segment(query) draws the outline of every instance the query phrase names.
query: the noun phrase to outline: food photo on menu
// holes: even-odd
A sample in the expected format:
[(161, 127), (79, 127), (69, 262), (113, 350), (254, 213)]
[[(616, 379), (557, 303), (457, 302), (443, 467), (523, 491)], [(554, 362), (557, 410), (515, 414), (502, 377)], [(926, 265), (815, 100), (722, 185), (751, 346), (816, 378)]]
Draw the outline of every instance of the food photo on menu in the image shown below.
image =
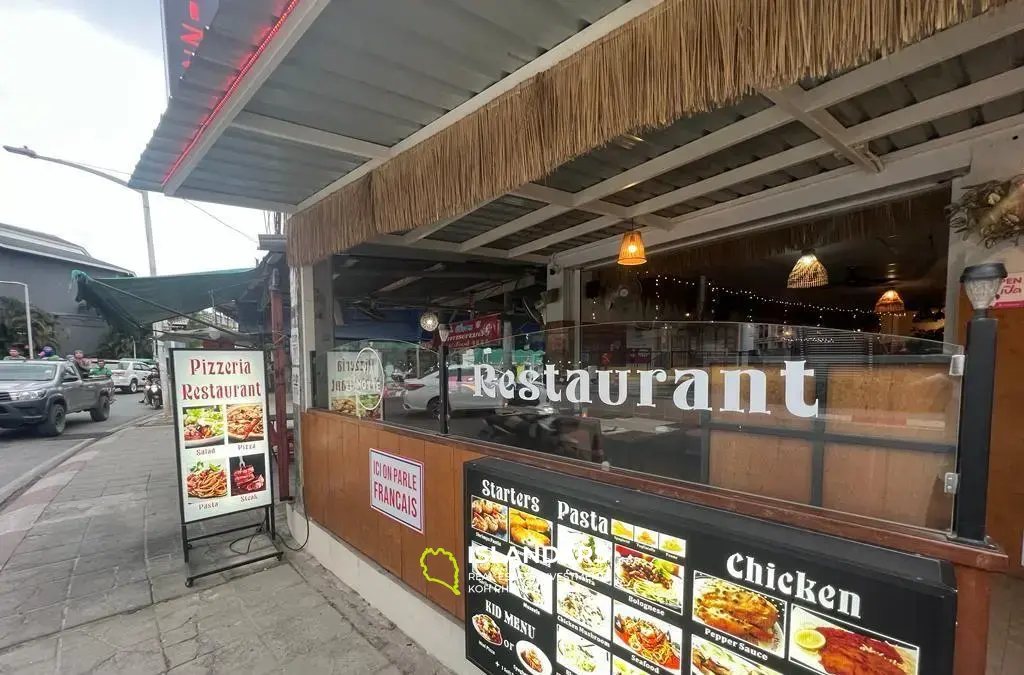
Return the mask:
[(661, 534), (659, 542), (659, 548), (663, 551), (670, 554), (681, 557), (685, 557), (686, 553), (686, 540), (668, 535)]
[(499, 646), (503, 644), (503, 637), (500, 628), (495, 619), (488, 614), (484, 613), (480, 613), (472, 616), (472, 624), (477, 634), (485, 641), (492, 645)]
[(203, 500), (226, 497), (228, 493), (228, 487), (227, 474), (222, 460), (201, 460), (190, 465), (186, 479), (186, 485), (187, 495), (190, 500)]
[(553, 594), (553, 579), (552, 575), (537, 569), (523, 562), (518, 562), (513, 559), (508, 561), (509, 567), (509, 582), (508, 587), (511, 593), (535, 606), (549, 614), (552, 614)]
[(629, 523), (615, 519), (613, 519), (611, 529), (613, 536), (633, 541), (634, 537), (634, 526)]
[(628, 605), (615, 601), (613, 605), (614, 617), (614, 631), (615, 643), (625, 648), (646, 661), (673, 673), (681, 673), (682, 630)]
[(519, 662), (527, 673), (538, 675), (551, 675), (552, 671), (552, 665), (546, 654), (539, 647), (528, 641), (524, 640), (520, 640), (515, 647), (516, 654)]
[(231, 496), (260, 492), (266, 490), (267, 486), (265, 456), (260, 453), (230, 458), (229, 463), (231, 478)]
[(578, 675), (608, 675), (610, 671), (610, 653), (594, 643), (559, 625), (556, 631), (556, 659), (558, 663)]
[(650, 674), (618, 656), (614, 656), (612, 664), (612, 675), (648, 675)]
[(196, 448), (225, 444), (225, 428), (224, 415), (222, 406), (216, 405), (214, 406), (188, 407), (182, 409), (181, 421), (185, 448)]
[(502, 540), (507, 540), (508, 522), (508, 507), (485, 499), (473, 496), (471, 500), (471, 527), (475, 530), (495, 537)]
[(499, 586), (502, 590), (509, 590), (509, 562), (506, 555), (496, 550), (474, 544), (469, 549), (468, 555), (471, 568), (476, 577), (483, 580)]
[[(757, 664), (730, 651), (721, 646), (696, 636), (691, 636), (691, 675), (782, 675), (782, 674), (761, 664)], [(860, 675), (855, 671), (849, 671), (854, 675)], [(869, 671), (865, 671), (864, 675), (871, 675)]]
[(261, 440), (265, 439), (264, 420), (264, 408), (262, 404), (248, 404), (228, 405), (226, 414), (228, 435), (230, 443), (238, 443)]
[(674, 611), (681, 612), (684, 600), (684, 583), (682, 577), (682, 569), (679, 565), (621, 545), (615, 545), (615, 565), (614, 586), (638, 597), (666, 606)]
[(552, 521), (512, 508), (509, 511), (509, 533), (511, 541), (518, 545), (530, 548), (535, 548), (551, 545)]
[(694, 572), (692, 613), (693, 619), (713, 629), (740, 639), (748, 644), (771, 654), (782, 657), (785, 653), (786, 602), (776, 598), (700, 572)]
[(558, 546), (559, 562), (566, 567), (582, 573), (597, 580), (610, 585), (612, 581), (612, 543), (590, 534), (580, 532), (563, 525), (558, 525)]
[(557, 578), (557, 607), (558, 613), (580, 626), (610, 641), (611, 637), (612, 615), (612, 602), (610, 598), (586, 586), (575, 582), (567, 574), (559, 574)]
[(845, 675), (849, 673), (871, 675), (918, 675), (919, 649), (896, 639), (871, 632), (819, 614), (794, 605), (790, 622), (789, 645), (789, 660), (817, 673), (828, 675)]
[(636, 526), (634, 540), (639, 544), (654, 548), (658, 548), (660, 534), (652, 530), (638, 526)]

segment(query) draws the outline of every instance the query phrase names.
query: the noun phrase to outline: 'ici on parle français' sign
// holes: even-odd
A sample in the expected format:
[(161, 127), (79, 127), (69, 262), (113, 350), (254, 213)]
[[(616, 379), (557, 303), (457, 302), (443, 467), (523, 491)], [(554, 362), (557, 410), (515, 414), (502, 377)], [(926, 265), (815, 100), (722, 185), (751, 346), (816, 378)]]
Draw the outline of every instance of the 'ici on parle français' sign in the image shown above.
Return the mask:
[[(474, 366), (473, 396), (480, 397), (538, 401), (543, 391), (549, 402), (593, 403), (591, 387), (591, 371), (579, 369), (566, 371), (564, 388), (559, 388), (560, 373), (553, 364), (547, 364), (542, 374), (532, 370), (524, 370), (518, 374), (510, 370), (498, 375), (494, 367), (479, 363)], [(771, 414), (767, 406), (767, 379), (763, 370), (749, 369), (719, 369), (723, 377), (723, 395), (719, 412)], [(669, 372), (663, 369), (639, 370), (596, 370), (598, 401), (609, 406), (619, 406), (626, 403), (630, 372), (639, 376), (639, 394), (638, 407), (654, 407), (654, 385), (669, 382)], [(675, 385), (672, 400), (677, 408), (687, 411), (711, 411), (709, 372), (702, 369), (674, 369), (671, 374)], [(784, 361), (780, 374), (785, 380), (785, 405), (789, 413), (797, 417), (808, 418), (818, 417), (818, 400), (808, 403), (804, 399), (805, 379), (814, 377), (814, 371), (805, 367), (806, 361)], [(742, 408), (742, 389), (744, 377), (749, 383), (749, 409)], [(612, 377), (616, 378), (616, 397), (612, 396)]]

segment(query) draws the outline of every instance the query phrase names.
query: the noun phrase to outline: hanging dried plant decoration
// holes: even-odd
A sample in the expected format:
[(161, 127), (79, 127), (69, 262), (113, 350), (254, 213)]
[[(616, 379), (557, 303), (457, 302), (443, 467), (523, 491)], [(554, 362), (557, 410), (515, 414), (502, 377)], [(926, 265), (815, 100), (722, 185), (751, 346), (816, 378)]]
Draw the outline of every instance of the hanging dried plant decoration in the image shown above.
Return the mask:
[(1018, 246), (1024, 231), (1024, 173), (1005, 181), (993, 181), (969, 188), (958, 201), (950, 205), (946, 208), (950, 226), (955, 233), (963, 234), (965, 240), (974, 237), (988, 249), (1002, 242), (1012, 241)]

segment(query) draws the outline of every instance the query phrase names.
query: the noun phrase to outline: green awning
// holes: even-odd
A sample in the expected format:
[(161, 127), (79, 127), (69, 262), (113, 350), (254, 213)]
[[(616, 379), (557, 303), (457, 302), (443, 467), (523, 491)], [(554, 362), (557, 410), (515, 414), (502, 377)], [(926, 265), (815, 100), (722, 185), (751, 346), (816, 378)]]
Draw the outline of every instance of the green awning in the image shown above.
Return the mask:
[(72, 272), (72, 281), (77, 283), (76, 300), (85, 302), (100, 313), (112, 326), (130, 333), (137, 333), (159, 321), (192, 314), (209, 308), (227, 305), (241, 297), (255, 284), (260, 281), (265, 271), (260, 266), (252, 269), (150, 277), (124, 277), (95, 279), (78, 270)]

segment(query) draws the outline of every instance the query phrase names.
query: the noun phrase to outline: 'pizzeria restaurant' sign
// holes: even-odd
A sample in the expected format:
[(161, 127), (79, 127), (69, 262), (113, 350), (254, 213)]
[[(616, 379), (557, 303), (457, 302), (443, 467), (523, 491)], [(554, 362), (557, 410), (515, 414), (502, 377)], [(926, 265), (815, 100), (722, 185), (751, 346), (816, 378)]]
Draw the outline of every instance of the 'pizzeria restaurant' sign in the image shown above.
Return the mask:
[[(710, 374), (704, 369), (596, 370), (596, 384), (590, 371), (583, 369), (565, 371), (564, 375), (552, 364), (548, 364), (542, 373), (527, 369), (517, 374), (510, 370), (499, 375), (491, 365), (479, 364), (474, 366), (473, 395), (479, 397), (539, 401), (543, 392), (549, 402), (590, 403), (598, 402), (611, 406), (621, 406), (627, 402), (629, 374), (634, 373), (639, 377), (639, 407), (654, 407), (654, 384), (674, 383), (675, 387), (672, 398), (674, 405), (681, 410), (712, 410)], [(723, 395), (717, 409), (724, 412), (771, 414), (767, 406), (767, 377), (763, 370), (749, 368), (723, 369), (719, 370), (723, 378)], [(805, 379), (814, 377), (814, 370), (806, 368), (806, 361), (784, 361), (780, 375), (785, 379), (785, 407), (791, 415), (803, 418), (818, 417), (819, 409), (817, 397), (810, 404), (804, 400)], [(744, 380), (749, 386), (748, 408), (744, 408), (742, 394)]]

